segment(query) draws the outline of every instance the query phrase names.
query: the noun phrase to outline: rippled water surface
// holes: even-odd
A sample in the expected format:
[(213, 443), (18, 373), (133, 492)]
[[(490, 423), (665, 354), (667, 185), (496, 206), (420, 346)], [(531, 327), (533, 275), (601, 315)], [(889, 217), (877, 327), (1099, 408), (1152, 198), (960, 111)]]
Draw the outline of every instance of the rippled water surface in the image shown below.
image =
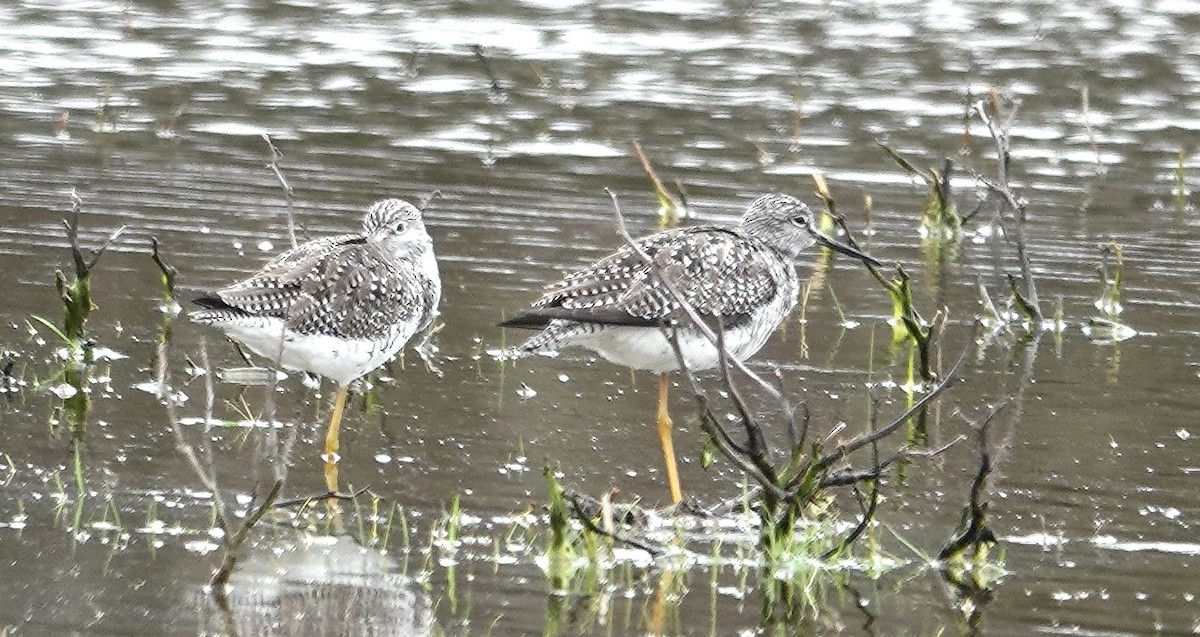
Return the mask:
[[(0, 634), (644, 634), (659, 625), (668, 634), (1191, 634), (1200, 629), (1198, 379), (1200, 228), (1193, 194), (1200, 168), (1200, 9), (1187, 2), (488, 2), (10, 2), (0, 9), (0, 345), (15, 383), (0, 399)], [(1047, 309), (1060, 302), (1067, 329), (1030, 343), (972, 346), (963, 383), (946, 396), (926, 435), (930, 447), (952, 441), (991, 400), (1020, 394), (998, 429), (990, 512), (1009, 572), (983, 606), (965, 616), (953, 590), (921, 563), (955, 528), (976, 458), (966, 442), (889, 480), (878, 539), (914, 567), (833, 591), (804, 619), (763, 618), (757, 592), (736, 569), (697, 569), (664, 603), (658, 566), (630, 571), (599, 595), (554, 595), (534, 559), (510, 558), (500, 545), (514, 520), (545, 503), (544, 461), (558, 467), (564, 482), (598, 495), (611, 486), (654, 502), (667, 500), (653, 421), (655, 380), (577, 353), (506, 364), (487, 354), (521, 337), (493, 326), (535, 297), (543, 283), (618, 246), (607, 188), (618, 194), (634, 231), (654, 230), (658, 203), (631, 147), (637, 139), (669, 185), (678, 179), (698, 220), (730, 223), (757, 193), (783, 190), (816, 204), (811, 175), (822, 172), (852, 228), (865, 229), (870, 195), (871, 254), (907, 267), (923, 308), (947, 307), (946, 359), (965, 346), (981, 283), (999, 298), (1019, 267), (1008, 239), (985, 235), (991, 208), (969, 225), (960, 247), (940, 264), (928, 258), (916, 228), (925, 188), (888, 158), (875, 142), (883, 141), (925, 168), (949, 158), (991, 176), (994, 154), (986, 130), (968, 109), (992, 88), (1022, 101), (1012, 133), (1013, 184), (1029, 205), (1029, 250)], [(266, 530), (236, 576), (231, 613), (218, 612), (201, 590), (216, 564), (209, 495), (178, 454), (161, 404), (136, 386), (153, 380), (162, 291), (148, 243), (156, 235), (183, 288), (208, 288), (245, 274), (288, 245), (285, 197), (270, 169), (265, 133), (279, 146), (303, 237), (354, 230), (366, 205), (388, 195), (417, 201), (438, 190), (426, 213), (444, 280), (441, 378), (411, 355), (385, 372), (370, 406), (355, 398), (343, 427), (342, 480), (400, 505), (412, 525), (411, 550), (362, 550), (363, 529), (303, 535)], [(867, 380), (905, 381), (904, 363), (888, 353), (888, 297), (865, 271), (839, 259), (801, 317), (790, 319), (753, 361), (806, 400), (821, 431), (862, 420)], [(74, 188), (84, 200), (81, 242), (89, 247), (127, 226), (94, 273), (90, 338), (121, 355), (96, 365), (83, 466), (86, 490), (76, 495), (67, 442), (56, 424), (57, 338), (30, 316), (60, 317), (53, 270), (71, 266), (62, 226)], [(294, 376), (283, 382), (278, 417), (301, 431), (285, 496), (319, 493), (323, 402)], [(683, 390), (673, 400), (684, 491), (704, 502), (735, 496), (740, 480), (730, 466), (700, 467), (701, 438)], [(1081, 329), (1102, 290), (1100, 245), (1124, 246), (1123, 320), (1139, 334), (1115, 345), (1092, 342)], [(232, 426), (215, 432), (217, 470), (230, 499), (243, 503), (254, 482), (252, 432)], [(241, 365), (231, 346), (180, 319), (172, 327), (171, 360), (181, 381), (205, 334), (215, 367)], [(457, 495), (466, 521), (455, 565), (417, 550)], [(233, 422), (261, 409), (262, 393), (219, 384), (216, 416)], [(978, 182), (959, 170), (954, 195), (964, 212), (976, 207)], [(200, 416), (204, 387), (184, 384), (186, 417)], [(894, 388), (880, 394), (894, 414), (905, 398)], [(862, 324), (844, 331), (838, 312)]]

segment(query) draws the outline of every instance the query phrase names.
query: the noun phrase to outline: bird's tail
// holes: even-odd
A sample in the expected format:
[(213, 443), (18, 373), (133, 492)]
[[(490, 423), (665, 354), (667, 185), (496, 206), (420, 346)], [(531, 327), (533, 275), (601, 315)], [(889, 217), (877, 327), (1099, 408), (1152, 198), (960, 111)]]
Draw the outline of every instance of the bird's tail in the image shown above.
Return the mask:
[(219, 297), (215, 292), (204, 291), (192, 299), (193, 303), (205, 309), (191, 311), (187, 315), (192, 322), (211, 325), (249, 316), (247, 312), (229, 304)]
[(504, 352), (507, 357), (518, 358), (534, 354), (552, 354), (571, 344), (571, 340), (586, 330), (586, 325), (575, 322), (563, 320), (552, 320), (541, 330), (521, 344), (507, 349)]

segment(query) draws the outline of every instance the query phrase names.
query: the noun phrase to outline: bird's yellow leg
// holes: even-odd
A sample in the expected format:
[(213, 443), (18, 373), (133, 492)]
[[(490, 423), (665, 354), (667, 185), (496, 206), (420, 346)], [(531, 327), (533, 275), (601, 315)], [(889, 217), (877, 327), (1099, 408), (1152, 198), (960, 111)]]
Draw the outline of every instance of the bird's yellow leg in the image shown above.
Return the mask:
[(348, 386), (339, 386), (335, 398), (331, 419), (327, 429), (324, 459), (325, 464), (324, 469), (326, 484), (329, 492), (338, 492), (338, 471), (339, 429), (347, 396)]
[(659, 398), (657, 415), (659, 436), (665, 459), (667, 477), (673, 503), (680, 503), (682, 497), (672, 439), (672, 430), (673, 424), (668, 412), (668, 396), (669, 382), (667, 374), (660, 374), (659, 381)]
[(666, 594), (670, 572), (665, 570), (661, 573), (659, 582), (654, 600), (647, 623), (647, 634), (655, 636), (666, 635), (664, 628)]
[[(647, 635), (660, 636), (678, 633), (680, 623), (679, 606), (682, 595), (683, 578), (684, 572), (668, 569), (662, 571), (653, 602), (648, 614), (646, 624), (646, 631)], [(668, 627), (668, 621), (674, 625)]]

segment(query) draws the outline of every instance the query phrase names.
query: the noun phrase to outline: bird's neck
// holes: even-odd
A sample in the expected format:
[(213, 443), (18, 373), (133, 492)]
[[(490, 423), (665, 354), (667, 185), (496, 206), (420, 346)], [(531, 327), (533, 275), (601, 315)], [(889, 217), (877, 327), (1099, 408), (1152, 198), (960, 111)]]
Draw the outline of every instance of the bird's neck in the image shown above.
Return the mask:
[(436, 268), (436, 261), (433, 250), (432, 243), (427, 241), (419, 244), (406, 243), (401, 245), (381, 245), (380, 248), (388, 253), (392, 259), (411, 264), (420, 268), (425, 268), (431, 265)]
[(745, 223), (738, 228), (743, 235), (756, 244), (769, 249), (784, 259), (791, 261), (797, 258), (798, 252), (792, 244), (782, 242), (776, 239), (776, 235), (752, 223)]

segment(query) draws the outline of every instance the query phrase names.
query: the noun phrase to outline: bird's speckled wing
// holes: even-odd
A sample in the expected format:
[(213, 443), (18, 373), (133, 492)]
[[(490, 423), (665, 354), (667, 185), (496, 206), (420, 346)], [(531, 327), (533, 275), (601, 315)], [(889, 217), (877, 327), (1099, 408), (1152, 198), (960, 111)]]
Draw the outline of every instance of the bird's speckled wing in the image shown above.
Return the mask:
[[(637, 241), (661, 275), (673, 285), (703, 318), (720, 317), (727, 327), (733, 326), (785, 290), (796, 276), (790, 264), (769, 258), (762, 247), (743, 235), (725, 228), (710, 226), (700, 226), (657, 233)], [(537, 328), (556, 320), (613, 325), (652, 326), (680, 321), (684, 315), (678, 302), (658, 281), (651, 268), (627, 245), (612, 254), (548, 286), (544, 295), (527, 310), (507, 322), (508, 326)]]
[(404, 322), (424, 326), (430, 319), (437, 299), (431, 298), (431, 287), (412, 269), (390, 261), (374, 246), (353, 235), (310, 242), (276, 257), (251, 277), (213, 292), (206, 305), (212, 306), (217, 299), (228, 310), (246, 316), (282, 318), (290, 329), (303, 334), (318, 334), (349, 338), (377, 338), (393, 324)]

